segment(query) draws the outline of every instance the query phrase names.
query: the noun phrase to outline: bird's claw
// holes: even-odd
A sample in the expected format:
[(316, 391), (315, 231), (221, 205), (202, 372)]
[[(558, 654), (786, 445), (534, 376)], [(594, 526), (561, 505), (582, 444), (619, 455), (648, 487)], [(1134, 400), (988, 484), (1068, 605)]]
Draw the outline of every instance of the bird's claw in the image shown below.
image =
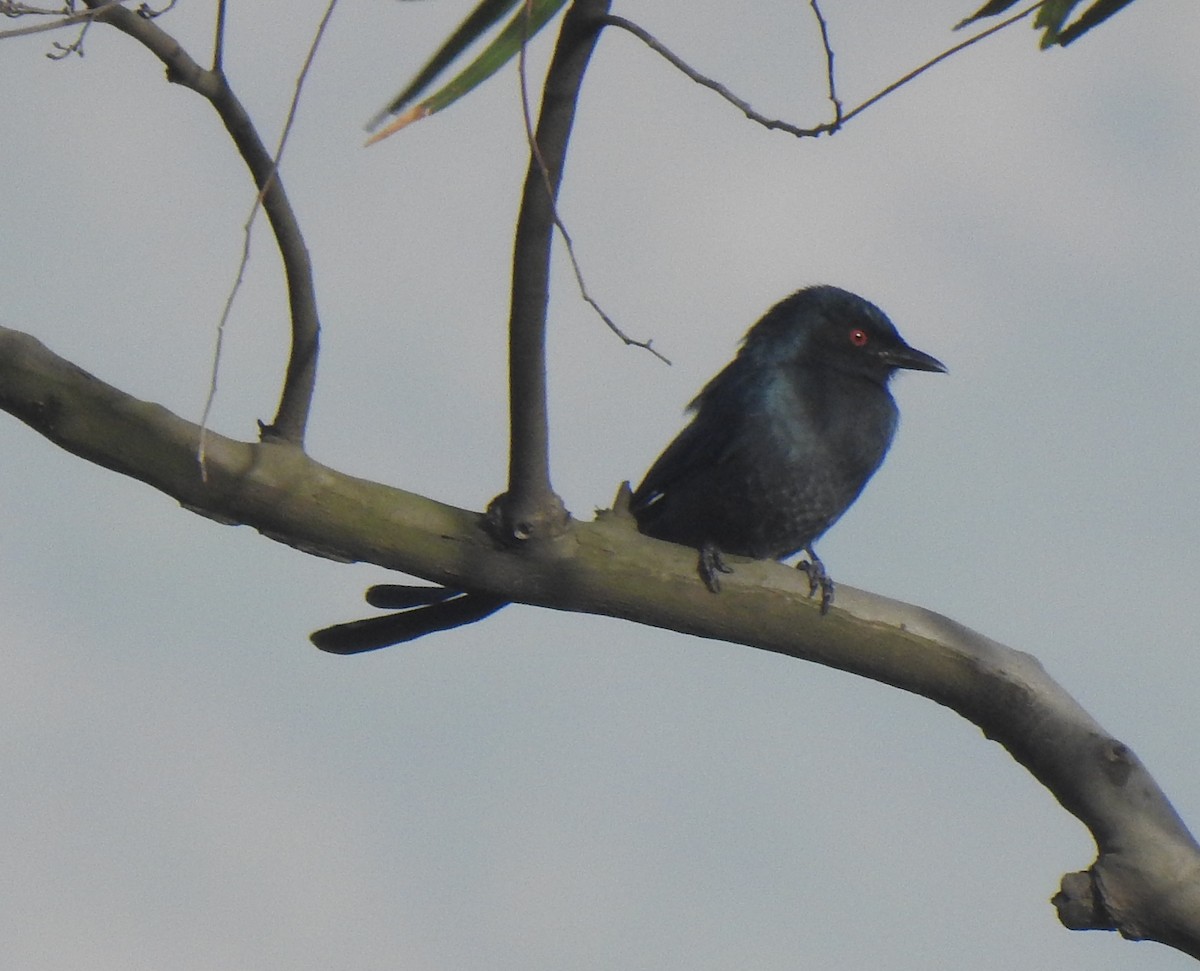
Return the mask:
[(797, 569), (805, 573), (809, 583), (809, 596), (813, 597), (819, 590), (821, 595), (820, 600), (820, 613), (825, 616), (834, 598), (834, 582), (826, 571), (822, 562), (812, 549), (806, 551), (811, 559), (797, 563)]
[(698, 568), (700, 576), (708, 590), (714, 594), (720, 592), (720, 585), (719, 574), (729, 574), (733, 572), (733, 568), (724, 563), (720, 550), (712, 544), (706, 544), (700, 548)]

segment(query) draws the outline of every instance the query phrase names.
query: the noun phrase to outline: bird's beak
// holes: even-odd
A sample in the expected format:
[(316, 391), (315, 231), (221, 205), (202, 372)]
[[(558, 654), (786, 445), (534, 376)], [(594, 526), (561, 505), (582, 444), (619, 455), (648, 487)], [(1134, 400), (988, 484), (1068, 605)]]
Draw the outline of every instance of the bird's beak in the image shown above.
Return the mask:
[(948, 370), (940, 361), (928, 354), (905, 345), (899, 348), (889, 348), (882, 352), (880, 356), (884, 362), (895, 368), (944, 373)]

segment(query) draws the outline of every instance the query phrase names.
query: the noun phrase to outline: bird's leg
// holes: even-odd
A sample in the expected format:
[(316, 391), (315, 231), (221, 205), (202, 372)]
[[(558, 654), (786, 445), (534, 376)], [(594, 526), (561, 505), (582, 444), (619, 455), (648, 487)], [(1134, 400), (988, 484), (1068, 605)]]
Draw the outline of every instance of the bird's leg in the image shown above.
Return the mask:
[(720, 550), (710, 542), (706, 542), (700, 547), (699, 554), (698, 571), (707, 588), (713, 593), (720, 593), (720, 583), (718, 573), (730, 574), (734, 570), (724, 562)]
[(821, 593), (820, 610), (821, 615), (826, 614), (834, 598), (834, 583), (811, 545), (804, 549), (810, 559), (797, 564), (797, 568), (805, 573), (809, 582), (809, 596), (812, 597), (819, 589)]

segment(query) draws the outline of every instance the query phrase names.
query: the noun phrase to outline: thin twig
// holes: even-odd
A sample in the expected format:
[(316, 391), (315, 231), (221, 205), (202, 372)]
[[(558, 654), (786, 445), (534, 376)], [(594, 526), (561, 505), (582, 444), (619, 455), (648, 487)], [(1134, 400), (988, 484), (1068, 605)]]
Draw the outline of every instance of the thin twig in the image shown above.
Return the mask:
[(88, 9), (68, 14), (62, 16), (62, 8), (53, 11), (21, 6), (1, 11), (7, 16), (46, 15), (59, 17), (55, 21), (27, 27), (15, 28), (0, 31), (0, 39), (50, 31), (73, 25), (90, 23), (107, 10), (120, 5), (121, 0), (107, 0)]
[(798, 137), (813, 137), (836, 130), (837, 125), (833, 123), (823, 124), (806, 130), (778, 119), (771, 119), (757, 112), (746, 102), (736, 96), (723, 84), (698, 72), (640, 26), (622, 17), (610, 14), (604, 17), (604, 24), (620, 28), (632, 34), (669, 62), (693, 81), (712, 90), (744, 113), (746, 117), (770, 129), (777, 129)]
[(168, 0), (165, 6), (157, 10), (150, 7), (148, 3), (142, 2), (137, 9), (137, 14), (147, 19), (154, 19), (167, 13), (176, 6), (178, 0)]
[(573, 270), (582, 299), (591, 306), (596, 313), (608, 327), (625, 345), (644, 349), (669, 366), (672, 362), (653, 346), (653, 339), (640, 341), (630, 337), (621, 330), (591, 295), (586, 286), (580, 264), (575, 254), (573, 241), (556, 212), (554, 216), (554, 223), (561, 235)]
[(831, 124), (831, 132), (840, 128), (843, 120), (843, 107), (836, 91), (834, 60), (834, 54), (829, 35), (827, 23), (820, 8), (818, 0), (811, 0), (810, 5), (818, 24), (826, 58), (826, 69), (828, 97), (834, 109), (834, 120)]
[(741, 111), (751, 120), (769, 129), (782, 131), (797, 137), (813, 137), (837, 131), (849, 120), (942, 61), (985, 38), (1027, 17), (1045, 4), (1048, 0), (1040, 0), (1019, 13), (950, 48), (908, 73), (850, 111), (843, 113), (841, 104), (836, 95), (833, 68), (833, 51), (829, 41), (827, 25), (815, 0), (811, 0), (811, 6), (817, 18), (826, 52), (829, 96), (835, 107), (835, 121), (810, 128), (801, 128), (778, 119), (772, 119), (760, 114), (721, 83), (698, 72), (643, 28), (625, 18), (610, 14), (604, 18), (604, 23), (630, 32), (693, 81), (712, 90)]
[(999, 23), (992, 26), (941, 53), (891, 84), (844, 115), (842, 121), (846, 122), (942, 61), (985, 38), (1026, 18), (1043, 6), (1047, 0), (1039, 0), (1028, 8)]
[(71, 54), (76, 52), (81, 58), (84, 54), (83, 44), (89, 29), (95, 21), (89, 20), (83, 23), (75, 40), (69, 44), (62, 44), (56, 41), (52, 45), (55, 51), (46, 53), (46, 58), (57, 61), (66, 58)]
[(71, 8), (62, 6), (53, 8), (37, 7), (14, 0), (0, 0), (0, 16), (15, 18), (31, 14), (36, 15), (59, 17), (63, 16), (70, 12)]
[[(531, 111), (526, 68), (526, 50), (528, 35), (518, 51), (518, 72), (522, 113), (526, 136), (532, 157), (538, 165), (550, 203), (553, 223), (563, 239), (568, 257), (582, 299), (592, 308), (613, 334), (627, 346), (645, 349), (669, 366), (671, 361), (653, 347), (652, 339), (640, 341), (628, 336), (604, 310), (588, 290), (581, 265), (576, 255), (573, 240), (559, 212), (548, 168), (543, 158), (535, 136)], [(527, 3), (526, 10), (528, 15), (529, 8)]]

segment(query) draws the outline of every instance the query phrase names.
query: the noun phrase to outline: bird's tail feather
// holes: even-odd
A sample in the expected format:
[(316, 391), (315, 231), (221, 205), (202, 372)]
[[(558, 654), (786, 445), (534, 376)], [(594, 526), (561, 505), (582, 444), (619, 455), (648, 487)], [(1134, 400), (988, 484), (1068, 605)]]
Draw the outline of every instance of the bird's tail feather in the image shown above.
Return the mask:
[(502, 598), (450, 588), (383, 584), (368, 588), (366, 599), (373, 606), (395, 609), (400, 608), (397, 612), (331, 626), (310, 634), (311, 642), (323, 651), (341, 655), (357, 654), (411, 641), (427, 634), (476, 622), (490, 615), (509, 603)]

